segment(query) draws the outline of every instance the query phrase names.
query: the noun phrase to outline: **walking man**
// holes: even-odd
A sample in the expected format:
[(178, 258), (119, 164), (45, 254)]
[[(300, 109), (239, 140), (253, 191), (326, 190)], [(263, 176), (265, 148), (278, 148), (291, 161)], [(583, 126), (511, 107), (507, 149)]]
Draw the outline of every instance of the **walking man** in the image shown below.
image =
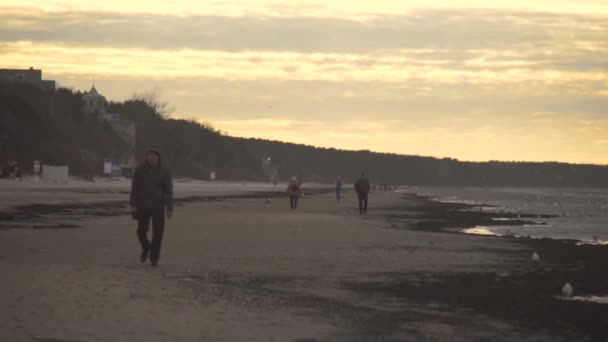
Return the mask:
[(362, 173), (360, 178), (355, 182), (355, 190), (358, 196), (359, 206), (360, 215), (366, 215), (367, 213), (368, 201), (368, 197), (370, 189), (371, 188), (369, 179)]
[[(149, 258), (152, 266), (157, 266), (159, 261), (165, 222), (165, 213), (168, 218), (171, 218), (173, 213), (173, 188), (172, 179), (169, 171), (162, 166), (160, 151), (155, 148), (151, 148), (146, 152), (144, 162), (136, 168), (133, 175), (130, 200), (131, 212), (132, 217), (137, 220), (137, 236), (141, 244), (142, 250), (140, 257), (140, 262), (143, 263)], [(152, 242), (149, 241), (148, 236), (150, 221), (152, 222)]]
[(293, 210), (297, 209), (298, 205), (298, 201), (300, 197), (302, 194), (300, 182), (298, 181), (296, 177), (292, 177), (288, 185), (287, 192), (289, 197), (290, 203), (290, 208)]

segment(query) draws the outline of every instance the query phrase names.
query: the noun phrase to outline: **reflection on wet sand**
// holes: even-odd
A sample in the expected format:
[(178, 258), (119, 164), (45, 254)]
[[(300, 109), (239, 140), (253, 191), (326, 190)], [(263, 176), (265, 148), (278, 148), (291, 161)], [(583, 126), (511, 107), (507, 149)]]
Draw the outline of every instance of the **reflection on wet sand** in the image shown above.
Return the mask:
[(577, 296), (573, 297), (569, 297), (571, 298), (564, 297), (560, 297), (561, 299), (573, 301), (577, 301), (590, 302), (600, 304), (608, 304), (608, 296)]
[(485, 235), (495, 236), (499, 235), (497, 234), (490, 229), (491, 228), (478, 226), (476, 227), (463, 229), (462, 232), (466, 234), (481, 235)]

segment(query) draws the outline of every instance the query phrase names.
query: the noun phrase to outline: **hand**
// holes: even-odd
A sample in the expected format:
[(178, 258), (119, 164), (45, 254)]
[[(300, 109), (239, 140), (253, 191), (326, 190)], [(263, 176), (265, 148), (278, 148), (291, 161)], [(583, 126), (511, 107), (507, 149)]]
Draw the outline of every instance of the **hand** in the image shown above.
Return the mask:
[(134, 219), (138, 218), (137, 217), (137, 209), (135, 207), (131, 207), (130, 209), (131, 217)]
[(167, 210), (167, 216), (170, 220), (172, 218), (173, 214), (173, 210)]

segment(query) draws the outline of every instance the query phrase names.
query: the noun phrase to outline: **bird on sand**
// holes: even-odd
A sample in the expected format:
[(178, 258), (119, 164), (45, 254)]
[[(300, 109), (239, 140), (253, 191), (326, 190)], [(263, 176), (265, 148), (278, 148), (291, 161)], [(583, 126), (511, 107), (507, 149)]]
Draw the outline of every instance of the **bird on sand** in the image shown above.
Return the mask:
[(566, 283), (562, 288), (562, 295), (565, 297), (571, 297), (573, 294), (574, 289), (573, 288), (570, 284), (571, 283)]
[(531, 258), (532, 260), (533, 261), (538, 262), (540, 261), (540, 257), (538, 253), (534, 252), (536, 253), (533, 253)]

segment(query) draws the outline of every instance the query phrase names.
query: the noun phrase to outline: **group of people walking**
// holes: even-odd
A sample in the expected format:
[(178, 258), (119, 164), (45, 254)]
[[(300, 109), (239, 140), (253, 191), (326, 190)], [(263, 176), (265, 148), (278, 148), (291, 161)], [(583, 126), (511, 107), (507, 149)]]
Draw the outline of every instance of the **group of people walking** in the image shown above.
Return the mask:
[[(362, 173), (360, 178), (358, 178), (354, 184), (354, 189), (357, 195), (359, 204), (359, 211), (360, 215), (366, 215), (367, 213), (369, 193), (371, 189), (371, 184), (368, 178)], [(292, 177), (289, 182), (287, 188), (287, 192), (289, 199), (291, 209), (294, 210), (298, 208), (298, 200), (303, 194), (300, 181), (296, 177)], [(335, 192), (337, 201), (341, 203), (344, 183), (342, 179), (338, 177), (335, 183)]]
[[(162, 165), (160, 151), (156, 148), (151, 148), (146, 151), (144, 161), (134, 171), (132, 179), (130, 198), (131, 215), (137, 222), (137, 236), (141, 246), (140, 263), (150, 260), (152, 266), (157, 266), (159, 261), (166, 218), (171, 218), (173, 214), (173, 187), (172, 178), (169, 170)], [(368, 197), (371, 187), (369, 179), (363, 174), (353, 185), (358, 198), (360, 215), (367, 215)], [(292, 177), (288, 183), (287, 190), (291, 210), (297, 210), (299, 199), (303, 195), (301, 182), (296, 177)], [(342, 178), (337, 178), (335, 185), (336, 197), (339, 203), (342, 199), (342, 193), (344, 184)], [(148, 234), (151, 223), (152, 229), (152, 239), (149, 241)]]

